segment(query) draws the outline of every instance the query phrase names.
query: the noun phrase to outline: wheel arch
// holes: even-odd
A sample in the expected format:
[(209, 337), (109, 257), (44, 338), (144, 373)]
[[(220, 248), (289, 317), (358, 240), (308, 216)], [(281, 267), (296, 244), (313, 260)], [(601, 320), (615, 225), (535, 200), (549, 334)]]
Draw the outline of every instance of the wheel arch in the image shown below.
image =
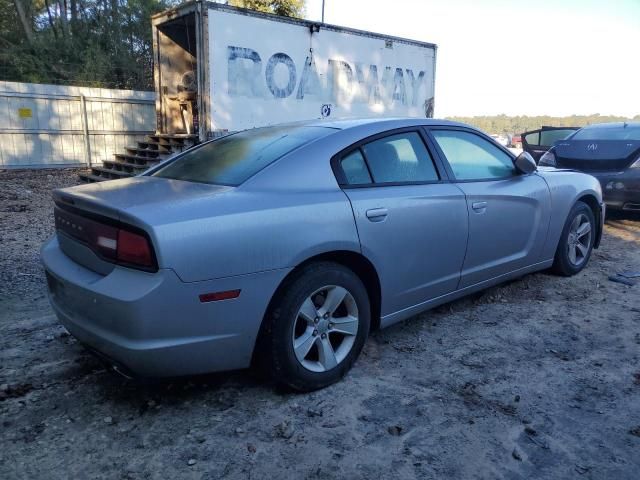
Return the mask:
[(596, 235), (594, 243), (594, 249), (599, 247), (602, 235), (603, 218), (601, 218), (602, 213), (600, 205), (596, 196), (590, 193), (581, 195), (577, 200), (582, 202), (586, 204), (591, 210), (594, 216), (595, 222), (596, 231)]
[(361, 253), (350, 250), (333, 250), (314, 255), (301, 262), (284, 277), (272, 295), (261, 323), (259, 333), (253, 348), (251, 364), (256, 366), (256, 361), (261, 355), (263, 347), (260, 340), (263, 336), (266, 323), (265, 319), (271, 310), (275, 301), (283, 294), (288, 282), (308, 265), (321, 262), (333, 262), (341, 265), (353, 271), (363, 283), (367, 291), (371, 312), (371, 331), (380, 329), (380, 322), (382, 298), (379, 274), (371, 261)]
[(282, 281), (273, 295), (269, 305), (282, 293), (282, 289), (290, 279), (306, 266), (313, 263), (324, 262), (332, 262), (337, 263), (353, 271), (360, 279), (363, 283), (368, 293), (371, 308), (371, 326), (373, 331), (380, 326), (381, 298), (381, 289), (379, 277), (376, 269), (372, 262), (365, 256), (361, 253), (350, 250), (334, 250), (314, 255), (299, 263)]
[(367, 291), (369, 297), (371, 312), (371, 330), (377, 330), (380, 326), (381, 308), (381, 287), (379, 277), (377, 271), (371, 261), (361, 253), (349, 250), (333, 250), (314, 255), (301, 262), (286, 275), (274, 292), (265, 311), (261, 324), (260, 329), (254, 348), (252, 364), (258, 356), (260, 347), (260, 340), (263, 336), (266, 317), (272, 309), (274, 303), (282, 294), (288, 283), (294, 277), (304, 268), (310, 264), (322, 262), (332, 262), (337, 263), (353, 271), (360, 279), (363, 283)]

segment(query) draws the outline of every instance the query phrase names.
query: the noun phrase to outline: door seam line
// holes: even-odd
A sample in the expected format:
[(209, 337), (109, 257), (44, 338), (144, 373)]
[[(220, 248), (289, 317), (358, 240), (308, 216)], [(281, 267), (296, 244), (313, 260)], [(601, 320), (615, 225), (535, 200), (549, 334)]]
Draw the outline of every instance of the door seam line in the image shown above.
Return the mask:
[(470, 216), (468, 198), (466, 192), (456, 183), (451, 183), (464, 195), (466, 214), (467, 212), (467, 237), (466, 241), (465, 250), (459, 274), (458, 283), (457, 283), (455, 291), (459, 290), (462, 282), (463, 272), (469, 248), (470, 234)]
[(362, 243), (360, 234), (357, 221), (354, 207), (351, 200), (344, 190), (340, 189), (343, 194), (347, 200), (351, 209), (352, 216), (354, 225), (356, 230), (356, 233), (358, 240), (359, 249), (360, 253), (364, 255), (362, 252)]

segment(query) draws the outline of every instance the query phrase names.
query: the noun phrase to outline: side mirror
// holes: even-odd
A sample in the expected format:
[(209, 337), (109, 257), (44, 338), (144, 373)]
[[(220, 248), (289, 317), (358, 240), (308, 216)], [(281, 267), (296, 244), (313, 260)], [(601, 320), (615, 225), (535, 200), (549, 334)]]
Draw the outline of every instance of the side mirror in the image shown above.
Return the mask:
[(521, 152), (515, 160), (515, 166), (519, 173), (526, 174), (531, 174), (537, 170), (537, 165), (533, 157), (527, 152)]

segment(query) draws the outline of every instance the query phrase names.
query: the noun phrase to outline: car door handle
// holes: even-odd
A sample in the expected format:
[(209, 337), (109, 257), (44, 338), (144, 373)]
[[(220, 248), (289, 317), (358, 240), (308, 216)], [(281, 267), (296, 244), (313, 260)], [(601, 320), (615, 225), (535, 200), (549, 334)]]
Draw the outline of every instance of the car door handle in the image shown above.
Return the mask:
[(487, 206), (487, 202), (483, 202), (485, 201), (481, 202), (473, 202), (472, 205), (472, 209), (477, 212), (480, 213), (484, 212), (485, 211)]
[(385, 208), (373, 208), (375, 209), (370, 209), (366, 211), (366, 215), (369, 220), (373, 222), (379, 222), (383, 220), (387, 217), (389, 211)]

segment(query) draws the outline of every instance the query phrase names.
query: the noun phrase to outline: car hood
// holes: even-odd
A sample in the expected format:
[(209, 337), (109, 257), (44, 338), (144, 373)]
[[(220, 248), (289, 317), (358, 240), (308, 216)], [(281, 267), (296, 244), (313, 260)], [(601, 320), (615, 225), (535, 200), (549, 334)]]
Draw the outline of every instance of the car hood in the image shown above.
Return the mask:
[(222, 186), (145, 176), (124, 179), (93, 183), (57, 190), (53, 192), (54, 199), (57, 203), (69, 205), (75, 208), (92, 213), (124, 221), (138, 219), (148, 224), (162, 223), (163, 218), (173, 217), (172, 212), (179, 210), (185, 211), (185, 204), (196, 204), (235, 190), (235, 187)]

